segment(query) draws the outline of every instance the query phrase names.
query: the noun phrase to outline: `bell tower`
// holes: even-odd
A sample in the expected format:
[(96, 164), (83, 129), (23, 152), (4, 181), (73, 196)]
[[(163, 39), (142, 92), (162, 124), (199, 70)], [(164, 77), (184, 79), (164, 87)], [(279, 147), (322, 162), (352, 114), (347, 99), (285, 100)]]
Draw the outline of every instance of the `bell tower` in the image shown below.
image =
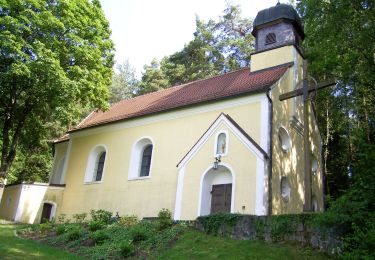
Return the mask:
[[(291, 5), (278, 3), (277, 5), (259, 12), (254, 20), (252, 33), (256, 40), (255, 47), (256, 51), (252, 56), (251, 67), (252, 71), (261, 69), (277, 65), (288, 62), (293, 61), (294, 51), (298, 51), (299, 55), (302, 57), (301, 44), (305, 36), (301, 19), (295, 9)], [(279, 49), (286, 46), (292, 47), (289, 51), (285, 48), (281, 54)], [(260, 56), (264, 59), (271, 59), (267, 61), (259, 61)], [(267, 56), (272, 52), (272, 58)], [(264, 55), (258, 55), (256, 54), (264, 53)]]

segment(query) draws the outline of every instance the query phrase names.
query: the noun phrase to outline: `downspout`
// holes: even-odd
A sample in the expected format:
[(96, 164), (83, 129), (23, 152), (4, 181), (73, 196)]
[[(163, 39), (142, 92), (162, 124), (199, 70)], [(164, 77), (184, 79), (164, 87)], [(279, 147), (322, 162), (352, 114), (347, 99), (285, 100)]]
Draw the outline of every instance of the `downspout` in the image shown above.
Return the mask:
[(270, 96), (270, 88), (266, 93), (269, 103), (269, 111), (268, 115), (269, 119), (269, 147), (268, 172), (268, 216), (272, 216), (272, 168), (273, 140), (272, 136), (273, 130), (273, 102)]

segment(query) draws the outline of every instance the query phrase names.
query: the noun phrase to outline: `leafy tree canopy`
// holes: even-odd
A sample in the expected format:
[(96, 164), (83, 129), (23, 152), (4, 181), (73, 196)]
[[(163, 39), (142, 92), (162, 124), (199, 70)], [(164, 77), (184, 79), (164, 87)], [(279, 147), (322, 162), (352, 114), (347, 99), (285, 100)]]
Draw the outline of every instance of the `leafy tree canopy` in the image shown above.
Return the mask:
[(111, 32), (98, 0), (0, 0), (0, 105), (1, 148), (0, 183), (5, 178), (15, 157), (18, 144), (24, 140), (34, 139), (38, 140), (50, 137), (50, 132), (45, 136), (37, 136), (49, 127), (50, 121), (55, 125), (70, 125), (78, 119), (83, 109), (92, 108), (107, 109), (108, 87), (111, 81), (113, 61), (113, 44), (109, 37)]

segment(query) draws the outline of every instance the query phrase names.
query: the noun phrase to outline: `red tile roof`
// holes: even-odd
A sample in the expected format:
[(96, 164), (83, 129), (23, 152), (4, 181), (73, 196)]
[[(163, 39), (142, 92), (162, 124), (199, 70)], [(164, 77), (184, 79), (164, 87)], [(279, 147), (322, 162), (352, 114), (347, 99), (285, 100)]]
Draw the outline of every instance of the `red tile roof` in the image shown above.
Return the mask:
[(275, 83), (293, 63), (285, 64), (254, 72), (250, 72), (249, 68), (242, 69), (221, 75), (206, 79), (199, 80), (155, 92), (150, 93), (130, 99), (123, 100), (112, 105), (108, 111), (102, 112), (93, 112), (78, 125), (69, 132), (71, 132), (91, 127), (146, 115), (186, 106), (219, 99), (226, 98), (242, 94), (255, 92), (264, 90)]

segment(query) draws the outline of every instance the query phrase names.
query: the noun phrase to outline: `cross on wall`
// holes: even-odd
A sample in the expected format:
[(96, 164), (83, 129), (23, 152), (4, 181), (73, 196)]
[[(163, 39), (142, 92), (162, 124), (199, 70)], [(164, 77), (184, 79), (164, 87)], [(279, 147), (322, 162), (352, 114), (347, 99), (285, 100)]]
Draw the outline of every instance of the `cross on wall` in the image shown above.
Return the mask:
[(308, 81), (307, 61), (305, 58), (303, 61), (303, 77), (302, 88), (297, 89), (280, 95), (278, 100), (283, 101), (295, 97), (303, 95), (303, 114), (304, 122), (303, 126), (304, 150), (304, 195), (305, 199), (304, 206), (304, 211), (308, 212), (312, 211), (312, 187), (311, 178), (310, 155), (309, 127), (309, 97), (312, 92), (335, 85), (336, 83), (333, 81), (324, 82), (320, 83), (315, 86), (309, 86)]

